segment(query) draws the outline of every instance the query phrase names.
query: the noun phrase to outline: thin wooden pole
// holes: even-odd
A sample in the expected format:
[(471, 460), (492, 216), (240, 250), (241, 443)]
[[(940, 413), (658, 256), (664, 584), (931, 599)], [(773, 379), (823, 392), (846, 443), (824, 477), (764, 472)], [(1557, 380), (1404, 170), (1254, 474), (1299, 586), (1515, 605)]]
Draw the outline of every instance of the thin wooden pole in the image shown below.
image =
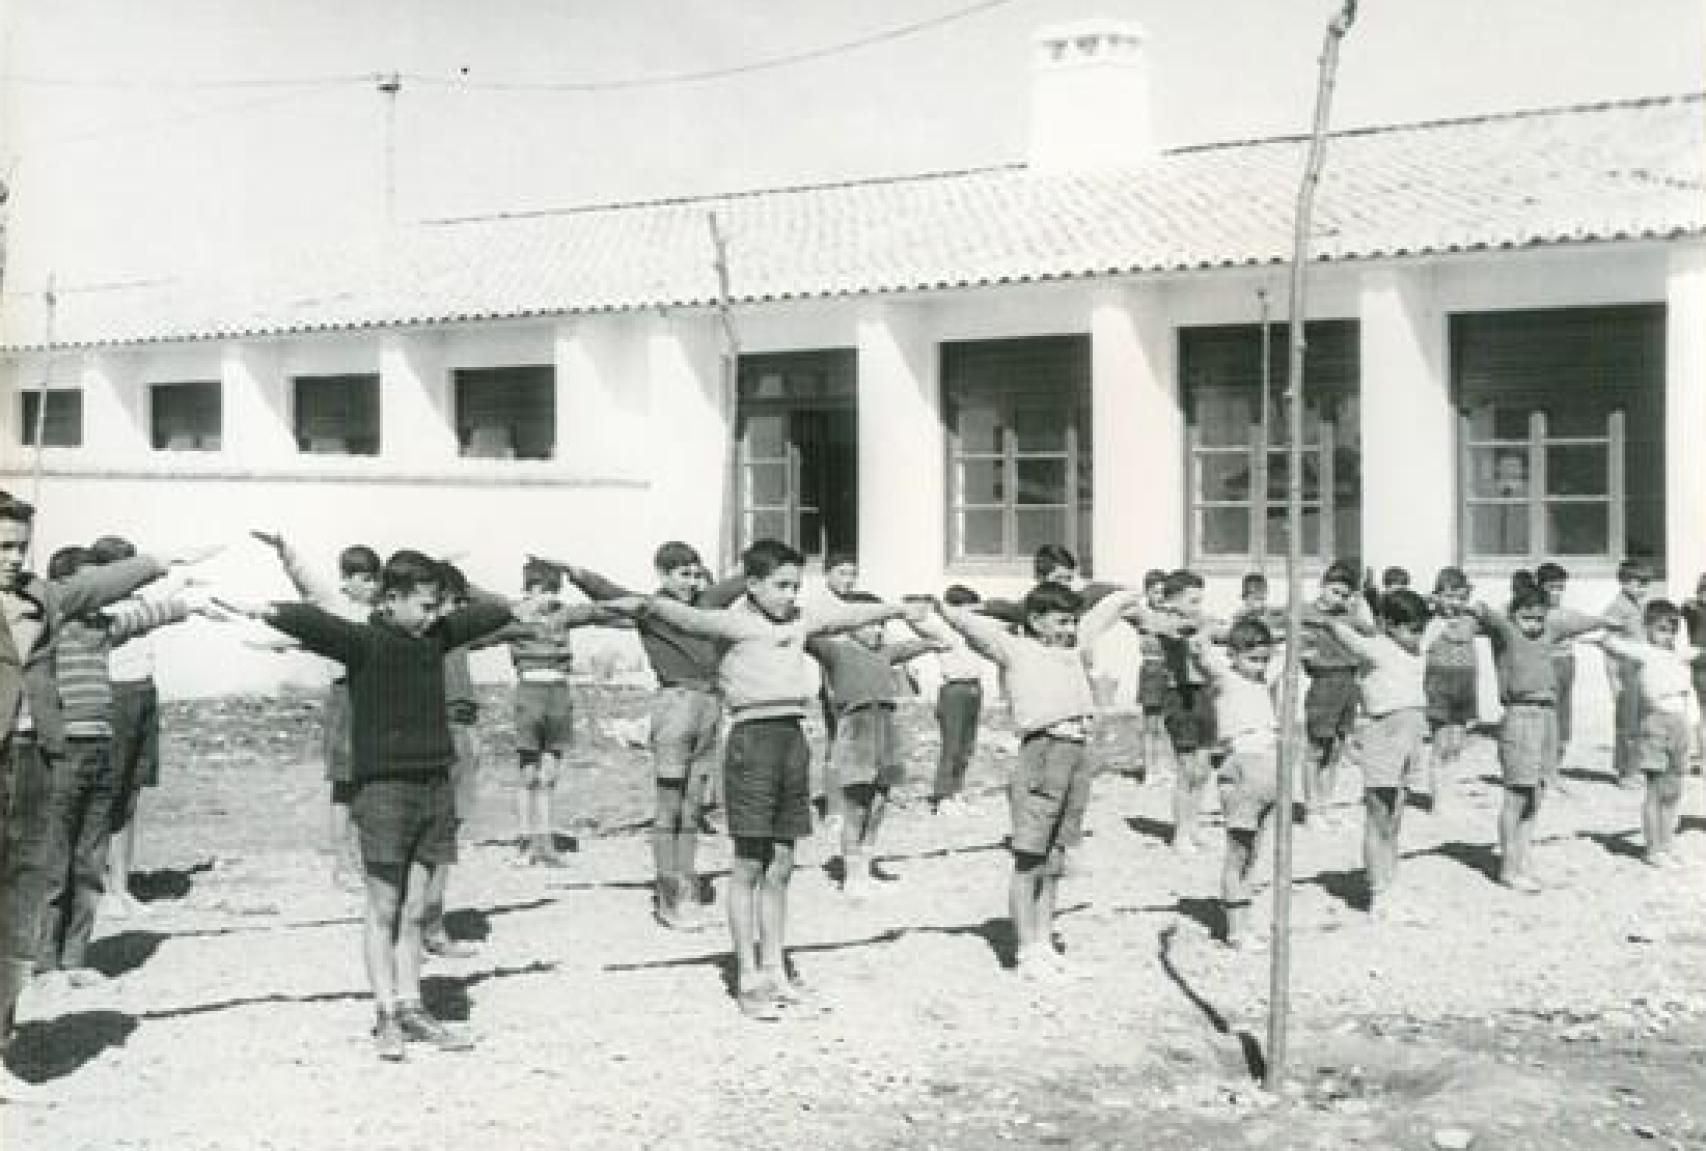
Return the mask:
[(720, 362), (719, 403), (725, 430), (718, 579), (724, 577), (733, 571), (739, 556), (740, 525), (737, 520), (738, 382), (739, 336), (733, 320), (730, 300), (729, 271), (726, 240), (715, 212), (708, 212), (707, 219), (713, 250), (713, 267), (717, 278), (718, 296), (717, 306), (722, 342)]
[(1283, 734), (1280, 744), (1273, 896), (1273, 939), (1270, 976), (1270, 1006), (1265, 1086), (1273, 1092), (1284, 1083), (1288, 1051), (1293, 775), (1301, 743), (1290, 737), (1299, 693), (1299, 654), (1302, 625), (1302, 476), (1304, 335), (1306, 274), (1313, 203), (1325, 157), (1327, 126), (1340, 45), (1355, 17), (1357, 0), (1346, 0), (1327, 26), (1321, 58), (1313, 130), (1297, 202), (1291, 276), (1287, 391), (1289, 435), (1288, 449), (1287, 636), (1282, 697)]
[(1260, 313), (1261, 367), (1257, 466), (1252, 475), (1252, 497), (1260, 505), (1252, 508), (1252, 530), (1255, 534), (1254, 569), (1265, 573), (1267, 556), (1267, 525), (1270, 487), (1268, 482), (1270, 431), (1271, 378), (1270, 303), (1267, 288), (1257, 288)]
[(43, 482), (44, 460), (44, 435), (49, 393), (52, 378), (57, 298), (55, 274), (49, 271), (44, 288), (44, 361), (33, 430), (32, 488), (30, 502), (39, 507)]

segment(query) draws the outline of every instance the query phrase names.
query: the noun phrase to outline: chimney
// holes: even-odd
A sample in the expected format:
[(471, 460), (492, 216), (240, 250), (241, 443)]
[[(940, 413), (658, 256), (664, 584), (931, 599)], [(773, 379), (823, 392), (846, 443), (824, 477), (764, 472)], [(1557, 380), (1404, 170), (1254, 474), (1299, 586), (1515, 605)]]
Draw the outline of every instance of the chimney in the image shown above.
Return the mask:
[(1035, 36), (1030, 134), (1029, 167), (1042, 171), (1092, 170), (1135, 166), (1153, 157), (1143, 28), (1136, 23), (1112, 19), (1095, 19), (1043, 28)]

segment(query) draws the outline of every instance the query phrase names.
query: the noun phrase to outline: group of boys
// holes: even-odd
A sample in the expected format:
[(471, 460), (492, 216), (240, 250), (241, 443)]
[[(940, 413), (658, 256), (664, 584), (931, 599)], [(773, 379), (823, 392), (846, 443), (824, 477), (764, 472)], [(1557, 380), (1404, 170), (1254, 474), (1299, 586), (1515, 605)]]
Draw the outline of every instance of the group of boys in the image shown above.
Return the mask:
[[(12, 723), (10, 762), (65, 759), (66, 771), (12, 770), (5, 873), (20, 854), (18, 781), (49, 776), (66, 795), (47, 824), (76, 843), (96, 805), (82, 741), (114, 734), (75, 725), (115, 700), (86, 687), (118, 640), (193, 612), (254, 617), (341, 667), (326, 714), (337, 843), (353, 825), (366, 904), (363, 953), (376, 1005), (375, 1040), (381, 1058), (400, 1060), (410, 1039), (462, 1050), (470, 1039), (426, 1013), (418, 987), (423, 953), (466, 953), (442, 928), (444, 882), (475, 793), (475, 707), (466, 654), (480, 645), (509, 642), (517, 673), (518, 821), (523, 862), (557, 865), (549, 799), (571, 737), (569, 631), (589, 624), (634, 628), (658, 682), (648, 718), (657, 789), (652, 833), (657, 921), (680, 931), (704, 927), (696, 851), (721, 749), (721, 803), (734, 850), (726, 901), (740, 1011), (766, 1021), (825, 1005), (787, 957), (788, 894), (798, 845), (824, 813), (839, 821), (839, 878), (849, 898), (888, 876), (874, 851), (902, 767), (896, 668), (929, 653), (938, 659), (937, 717), (942, 737), (931, 809), (955, 810), (977, 733), (986, 673), (999, 674), (1020, 744), (1008, 792), (1012, 868), (1008, 890), (1020, 978), (1048, 984), (1077, 974), (1051, 931), (1058, 883), (1082, 830), (1094, 767), (1093, 648), (1122, 620), (1138, 631), (1141, 771), (1155, 768), (1168, 744), (1174, 759), (1174, 848), (1196, 850), (1204, 790), (1217, 777), (1227, 835), (1222, 881), (1227, 944), (1247, 943), (1253, 861), (1275, 810), (1276, 751), (1294, 732), (1276, 711), (1272, 667), (1276, 644), (1296, 641), (1311, 682), (1304, 700), (1305, 812), (1325, 817), (1348, 740), (1364, 779), (1364, 853), (1373, 912), (1387, 914), (1409, 793), (1428, 793), (1436, 805), (1475, 709), (1475, 637), (1491, 640), (1504, 712), (1497, 743), (1506, 792), (1499, 823), (1502, 883), (1537, 891), (1530, 853), (1533, 823), (1567, 738), (1570, 640), (1591, 633), (1620, 668), (1619, 732), (1648, 782), (1643, 826), (1649, 862), (1674, 867), (1672, 840), (1688, 750), (1687, 691), (1700, 687), (1703, 656), (1673, 650), (1680, 610), (1663, 600), (1641, 601), (1652, 574), (1633, 562), (1619, 571), (1627, 606), (1593, 617), (1560, 606), (1564, 573), (1550, 564), (1517, 588), (1504, 611), (1473, 603), (1463, 573), (1444, 568), (1430, 600), (1414, 592), (1396, 568), (1365, 601), (1356, 569), (1333, 563), (1291, 638), (1259, 575), (1245, 580), (1242, 606), (1225, 622), (1204, 615), (1204, 579), (1189, 570), (1149, 573), (1138, 590), (1080, 582), (1072, 554), (1056, 546), (1038, 552), (1035, 585), (1020, 602), (984, 601), (966, 586), (890, 604), (859, 590), (852, 558), (833, 564), (832, 597), (802, 603), (803, 555), (775, 539), (751, 544), (738, 575), (715, 586), (695, 550), (673, 541), (656, 551), (657, 591), (642, 596), (576, 564), (530, 557), (516, 602), (470, 587), (454, 566), (413, 551), (344, 550), (338, 582), (317, 579), (278, 534), (255, 533), (278, 553), (301, 601), (247, 605), (213, 599), (190, 584), (130, 606), (113, 604), (162, 571), (152, 560), (123, 560), (87, 569), (56, 557), (46, 586), (21, 574), (30, 517), (10, 498), (0, 509), (4, 546), (8, 639), (18, 648), (24, 723)], [(39, 917), (67, 964), (86, 941), (86, 894), (64, 897), (61, 913)], [(817, 812), (806, 721), (820, 687), (829, 732), (824, 804)], [(48, 703), (30, 655), (45, 645), (64, 669)], [(67, 890), (99, 895), (101, 884), (71, 867)], [(48, 743), (41, 708), (63, 711)], [(566, 579), (588, 602), (563, 602)], [(1688, 622), (1706, 628), (1698, 597)], [(52, 637), (29, 629), (49, 617)], [(913, 634), (890, 640), (895, 620)]]

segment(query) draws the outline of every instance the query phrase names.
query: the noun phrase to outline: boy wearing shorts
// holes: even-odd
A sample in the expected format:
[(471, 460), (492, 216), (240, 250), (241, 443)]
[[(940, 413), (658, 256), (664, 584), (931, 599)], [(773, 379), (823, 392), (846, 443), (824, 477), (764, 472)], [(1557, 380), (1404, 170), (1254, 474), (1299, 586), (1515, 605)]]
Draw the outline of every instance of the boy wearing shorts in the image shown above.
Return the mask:
[(1142, 614), (1143, 626), (1158, 636), (1170, 680), (1165, 705), (1164, 726), (1172, 747), (1175, 766), (1173, 798), (1174, 825), (1170, 844), (1180, 854), (1194, 853), (1201, 845), (1199, 828), (1202, 794), (1213, 771), (1209, 756), (1215, 744), (1213, 704), (1206, 677), (1190, 640), (1205, 627), (1202, 611), (1204, 582), (1200, 574), (1181, 568), (1165, 577), (1162, 612)]
[[(659, 685), (649, 712), (649, 740), (655, 771), (655, 809), (651, 838), (655, 875), (654, 916), (660, 925), (673, 930), (696, 931), (706, 926), (699, 913), (699, 879), (695, 860), (703, 802), (714, 771), (723, 714), (716, 692), (718, 649), (716, 642), (653, 615), (636, 621), (640, 641)], [(685, 542), (667, 541), (658, 548), (652, 560), (658, 583), (657, 595), (702, 608), (722, 607), (745, 594), (744, 578), (707, 589), (705, 568), (697, 551)], [(559, 565), (581, 592), (598, 603), (620, 599), (633, 594), (589, 569)]]
[[(873, 852), (892, 788), (903, 782), (902, 752), (895, 722), (895, 667), (947, 645), (920, 639), (885, 644), (883, 624), (875, 623), (854, 630), (843, 636), (818, 636), (809, 641), (806, 649), (820, 665), (836, 718), (834, 753), (842, 819), (840, 845), (844, 893), (851, 898), (864, 897), (872, 880), (894, 878), (880, 870)], [(881, 604), (871, 593), (852, 592), (842, 598), (845, 604)]]
[(366, 886), (363, 956), (376, 1007), (374, 1036), (379, 1057), (391, 1062), (403, 1059), (405, 1040), (427, 1042), (447, 1051), (471, 1048), (472, 1040), (431, 1016), (421, 1004), (420, 975), (425, 896), (439, 867), (456, 859), (455, 816), (450, 771), (456, 754), (446, 719), (444, 660), (449, 651), (471, 644), (516, 618), (506, 603), (483, 599), (446, 614), (442, 609), (444, 577), (440, 564), (417, 551), (393, 553), (380, 573), (378, 605), (369, 623), (354, 623), (304, 602), (233, 607), (294, 638), (306, 649), (343, 665), (348, 676), (353, 787), (349, 813), (360, 838)]
[(777, 540), (758, 540), (742, 554), (746, 593), (727, 609), (711, 610), (690, 606), (669, 595), (612, 600), (609, 606), (633, 615), (643, 627), (654, 620), (718, 642), (717, 682), (731, 719), (724, 760), (724, 800), (734, 848), (728, 899), (729, 922), (737, 973), (737, 1001), (743, 1013), (753, 1019), (778, 1020), (785, 1006), (799, 1003), (811, 992), (785, 957), (787, 901), (796, 841), (811, 834), (810, 750), (802, 728), (813, 681), (804, 644), (814, 636), (842, 632), (900, 617), (912, 610), (888, 605), (836, 604), (802, 610), (797, 606), (804, 558), (797, 550)]
[[(1566, 757), (1573, 730), (1573, 695), (1576, 670), (1576, 658), (1573, 640), (1563, 639), (1553, 650), (1553, 665), (1558, 688), (1558, 702), (1559, 752), (1550, 777), (1545, 781), (1548, 788), (1558, 794), (1567, 794), (1567, 788), (1560, 771)], [(1544, 562), (1535, 569), (1535, 581), (1546, 597), (1549, 612), (1563, 610), (1563, 599), (1568, 580), (1567, 570), (1555, 562)]]
[(1052, 982), (1076, 973), (1053, 943), (1053, 921), (1059, 877), (1064, 873), (1066, 852), (1079, 843), (1095, 767), (1088, 753), (1095, 710), (1088, 666), (1094, 644), (1107, 629), (1142, 602), (1139, 590), (1107, 594), (1080, 620), (1081, 597), (1069, 587), (1044, 582), (1034, 587), (1024, 600), (1025, 633), (1013, 636), (998, 622), (963, 608), (942, 608), (943, 618), (976, 649), (1000, 667), (1022, 750), (1009, 789), (1013, 870), (1009, 886), (1009, 905), (1017, 940), (1017, 972), (1027, 981)]
[(1216, 717), (1216, 742), (1213, 754), (1226, 830), (1226, 847), (1221, 879), (1221, 900), (1225, 924), (1223, 943), (1238, 950), (1251, 943), (1250, 912), (1254, 872), (1260, 844), (1277, 804), (1277, 760), (1278, 730), (1273, 689), (1266, 680), (1273, 653), (1273, 635), (1259, 618), (1245, 617), (1233, 621), (1226, 636), (1226, 655), (1220, 655), (1201, 632), (1191, 641), (1213, 688)]
[[(328, 843), (332, 861), (332, 886), (347, 890), (362, 890), (364, 885), (358, 847), (352, 833), (349, 806), (354, 787), (350, 754), (349, 701), (347, 678), (341, 672), (331, 679), (323, 715), (322, 749), (330, 791)], [(275, 551), (298, 596), (304, 601), (350, 622), (363, 623), (369, 618), (376, 602), (381, 564), (378, 554), (370, 547), (358, 544), (345, 547), (338, 556), (338, 581), (331, 581), (307, 566), (291, 544), (278, 532), (252, 531), (252, 536)]]
[(1498, 736), (1498, 754), (1505, 793), (1499, 823), (1501, 860), (1499, 882), (1515, 890), (1531, 894), (1542, 890), (1530, 864), (1533, 829), (1544, 792), (1544, 778), (1558, 752), (1557, 683), (1551, 652), (1561, 640), (1605, 626), (1605, 619), (1567, 610), (1550, 611), (1543, 591), (1533, 586), (1514, 597), (1506, 616), (1477, 603), (1472, 609), (1493, 644), (1503, 715)]
[(1653, 599), (1643, 608), (1643, 640), (1634, 640), (1609, 632), (1599, 639), (1600, 646), (1634, 670), (1634, 681), (1625, 685), (1639, 697), (1639, 766), (1647, 783), (1642, 818), (1646, 863), (1656, 867), (1679, 869), (1684, 865), (1674, 848), (1680, 802), (1690, 756), (1688, 705), (1693, 670), (1706, 660), (1706, 653), (1698, 649), (1679, 651), (1675, 647), (1681, 624), (1680, 610), (1666, 599)]
[(1476, 719), (1478, 699), (1476, 637), (1481, 633), (1479, 622), (1470, 610), (1471, 584), (1461, 569), (1449, 566), (1439, 570), (1430, 607), (1434, 613), (1421, 637), (1425, 656), (1424, 685), (1427, 702), (1427, 719), (1434, 743), (1428, 774), (1427, 789), (1432, 812), (1439, 813), (1445, 804), (1441, 780), (1449, 787), (1463, 751), (1468, 725)]
[(1345, 561), (1334, 561), (1323, 574), (1317, 599), (1303, 610), (1303, 621), (1308, 629), (1303, 637), (1302, 666), (1311, 679), (1304, 700), (1306, 733), (1310, 746), (1309, 770), (1304, 773), (1304, 789), (1308, 813), (1332, 820), (1324, 813), (1337, 791), (1338, 767), (1345, 740), (1354, 727), (1358, 703), (1359, 658), (1335, 637), (1329, 625), (1335, 620), (1344, 621), (1365, 636), (1374, 634), (1373, 622), (1359, 608), (1357, 571)]
[[(1140, 654), (1137, 695), (1142, 715), (1139, 781), (1160, 770), (1167, 736), (1165, 722), (1170, 683), (1165, 655), (1160, 638), (1138, 626)], [(1159, 612), (1164, 604), (1167, 573), (1158, 569), (1151, 569), (1145, 573), (1143, 581), (1144, 606), (1147, 611)]]
[(1380, 633), (1371, 639), (1362, 635), (1342, 620), (1328, 619), (1323, 624), (1341, 644), (1365, 663), (1359, 690), (1370, 723), (1360, 736), (1358, 754), (1364, 785), (1364, 823), (1363, 850), (1370, 916), (1383, 917), (1398, 868), (1401, 827), (1408, 795), (1423, 784), (1427, 726), (1426, 664), (1419, 645), (1429, 615), (1425, 599), (1404, 587), (1382, 595), (1379, 608)]
[[(983, 670), (986, 662), (955, 633), (950, 632), (937, 656), (941, 679), (935, 709), (940, 739), (940, 751), (931, 799), (933, 813), (964, 811), (964, 802), (960, 797), (976, 742), (983, 700)], [(981, 602), (978, 593), (965, 585), (953, 584), (944, 591), (943, 602), (951, 608), (970, 608)]]

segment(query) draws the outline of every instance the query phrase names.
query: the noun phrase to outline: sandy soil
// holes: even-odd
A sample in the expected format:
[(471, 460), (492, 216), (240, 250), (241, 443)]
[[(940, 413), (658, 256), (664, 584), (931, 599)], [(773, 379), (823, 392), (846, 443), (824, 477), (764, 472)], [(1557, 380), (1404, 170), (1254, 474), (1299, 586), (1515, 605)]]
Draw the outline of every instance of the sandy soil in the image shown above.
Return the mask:
[[(1706, 850), (1699, 779), (1689, 780), (1680, 873), (1649, 870), (1637, 858), (1638, 797), (1609, 785), (1603, 733), (1574, 750), (1569, 793), (1544, 811), (1537, 857), (1549, 889), (1529, 897), (1493, 885), (1493, 749), (1479, 738), (1440, 812), (1410, 812), (1401, 878), (1412, 914), (1374, 925), (1363, 910), (1354, 773), (1348, 773), (1338, 828), (1299, 829), (1289, 1087), (1273, 1097), (1256, 1088), (1265, 1040), (1269, 957), (1215, 944), (1218, 847), (1190, 857), (1166, 849), (1167, 780), (1102, 775), (1058, 929), (1090, 980), (1037, 992), (1014, 977), (1004, 907), (1006, 746), (987, 738), (975, 764), (969, 814), (933, 817), (921, 800), (935, 746), (926, 714), (909, 702), (913, 780), (887, 833), (895, 881), (863, 905), (849, 905), (824, 877), (822, 846), (808, 843), (793, 902), (796, 964), (834, 1007), (767, 1025), (743, 1020), (730, 1000), (726, 935), (666, 933), (649, 918), (646, 759), (610, 737), (611, 723), (639, 714), (640, 692), (584, 689), (582, 763), (559, 800), (560, 825), (580, 842), (565, 872), (510, 866), (507, 708), (487, 706), (482, 801), (452, 887), (453, 931), (483, 944), (478, 958), (431, 965), (428, 1003), (478, 1035), (471, 1054), (411, 1050), (407, 1063), (383, 1066), (372, 1055), (353, 898), (329, 888), (314, 699), (238, 699), (169, 707), (164, 786), (149, 795), (137, 890), (149, 913), (103, 923), (94, 962), (114, 979), (92, 991), (38, 983), (25, 997), (12, 1066), (50, 1089), (57, 1103), (0, 1111), (6, 1148), (670, 1148), (1427, 1147), (1459, 1130), (1478, 1148), (1706, 1147), (1706, 933), (1701, 902)], [(1106, 740), (1111, 767), (1129, 761), (1129, 727), (1113, 723)], [(703, 863), (720, 877), (728, 852), (718, 840)]]

